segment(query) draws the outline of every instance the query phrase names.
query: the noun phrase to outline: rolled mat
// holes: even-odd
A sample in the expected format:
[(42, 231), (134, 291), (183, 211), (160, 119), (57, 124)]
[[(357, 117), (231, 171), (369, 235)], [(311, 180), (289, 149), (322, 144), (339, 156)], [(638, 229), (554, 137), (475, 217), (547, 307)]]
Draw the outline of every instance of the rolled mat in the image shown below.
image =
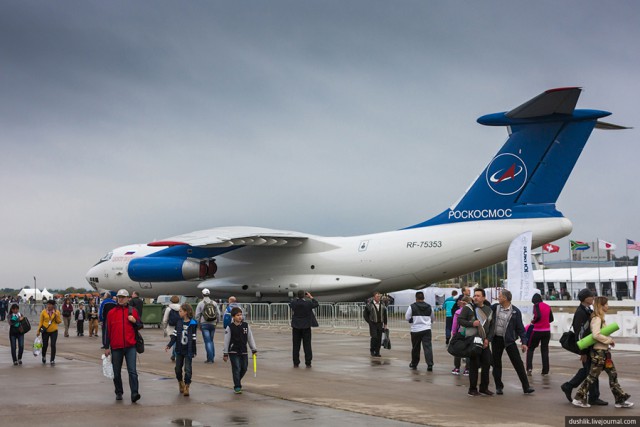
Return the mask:
[[(577, 344), (579, 349), (582, 350), (594, 345), (596, 341), (591, 333), (589, 335), (578, 341)], [(616, 322), (612, 323), (607, 325), (602, 328), (601, 329), (600, 333), (605, 336), (608, 336), (613, 333), (620, 329)]]

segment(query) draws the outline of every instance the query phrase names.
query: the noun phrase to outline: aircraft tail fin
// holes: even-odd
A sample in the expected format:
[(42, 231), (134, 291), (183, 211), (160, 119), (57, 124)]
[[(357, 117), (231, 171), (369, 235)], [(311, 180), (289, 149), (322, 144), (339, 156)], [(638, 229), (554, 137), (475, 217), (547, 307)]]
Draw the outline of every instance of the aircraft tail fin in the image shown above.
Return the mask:
[(469, 221), (541, 217), (563, 217), (556, 209), (555, 204), (594, 127), (605, 129), (623, 129), (624, 127), (598, 122), (599, 118), (609, 116), (609, 112), (597, 110), (575, 110), (581, 88), (570, 87), (549, 90), (507, 112), (486, 115), (479, 118), (478, 123), (490, 126), (504, 126), (508, 128), (509, 136), (506, 142), (484, 170), (459, 201), (436, 217), (407, 228), (413, 228), (439, 224)]

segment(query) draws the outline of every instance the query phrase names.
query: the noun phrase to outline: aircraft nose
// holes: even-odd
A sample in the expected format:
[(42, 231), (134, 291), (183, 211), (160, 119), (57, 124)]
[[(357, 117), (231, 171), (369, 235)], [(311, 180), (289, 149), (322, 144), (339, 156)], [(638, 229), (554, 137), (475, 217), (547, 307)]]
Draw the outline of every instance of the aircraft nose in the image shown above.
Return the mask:
[(94, 290), (98, 290), (97, 286), (99, 282), (97, 271), (95, 266), (88, 270), (88, 271), (85, 276), (85, 278), (89, 284)]

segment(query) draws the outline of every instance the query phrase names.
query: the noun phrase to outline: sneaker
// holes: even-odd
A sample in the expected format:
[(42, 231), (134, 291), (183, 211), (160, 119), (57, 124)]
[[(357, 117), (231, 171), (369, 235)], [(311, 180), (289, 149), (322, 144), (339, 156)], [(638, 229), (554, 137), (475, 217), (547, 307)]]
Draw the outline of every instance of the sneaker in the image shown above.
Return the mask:
[(416, 370), (417, 368), (417, 366), (412, 364), (410, 364), (409, 367), (411, 370)]
[(617, 403), (616, 402), (615, 407), (618, 408), (629, 408), (633, 406), (634, 404), (634, 403), (627, 401), (623, 401), (625, 402)]
[(458, 368), (454, 368), (453, 370), (452, 368), (451, 374), (460, 376), (460, 370)]
[(468, 395), (473, 397), (478, 396), (480, 396), (480, 394), (477, 390), (473, 389), (468, 391)]
[(242, 389), (239, 387), (235, 387), (234, 389), (234, 393), (236, 394), (240, 394), (242, 393)]
[(586, 402), (581, 401), (577, 399), (573, 399), (571, 403), (575, 406), (584, 408), (588, 408), (592, 406)]
[(433, 365), (428, 365), (427, 370), (428, 372), (432, 372), (433, 370)]
[(17, 361), (13, 361), (13, 365), (16, 366), (18, 365), (18, 362)]
[(55, 362), (53, 359), (50, 363), (51, 366), (55, 366)]
[(532, 370), (530, 369), (528, 370), (527, 371), (527, 376), (530, 376), (531, 378), (532, 374)]
[(45, 365), (46, 365), (46, 359), (44, 358), (42, 358), (42, 364)]
[(20, 360), (22, 359), (18, 360), (18, 364), (21, 365), (22, 365), (22, 360)]
[(489, 396), (493, 396), (494, 394), (494, 392), (493, 392), (488, 389), (484, 390), (480, 390), (480, 394), (483, 394)]
[(131, 398), (132, 403), (134, 403), (138, 401), (141, 397), (142, 396), (138, 393), (136, 393), (132, 395)]
[(464, 376), (469, 376), (469, 370), (467, 369), (465, 369), (463, 373)]
[(117, 393), (116, 396), (116, 401), (122, 401), (123, 399), (123, 397), (121, 393)]

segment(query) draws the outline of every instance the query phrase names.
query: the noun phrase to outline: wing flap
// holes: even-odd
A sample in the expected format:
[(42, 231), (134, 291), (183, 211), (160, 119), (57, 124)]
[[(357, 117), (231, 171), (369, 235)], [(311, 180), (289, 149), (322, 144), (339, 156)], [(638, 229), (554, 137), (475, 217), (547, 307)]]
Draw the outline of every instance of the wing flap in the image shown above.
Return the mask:
[(288, 231), (253, 227), (223, 227), (197, 231), (164, 239), (162, 241), (152, 242), (147, 245), (152, 246), (173, 246), (181, 244), (197, 247), (210, 248), (222, 248), (236, 246), (263, 246), (294, 247), (299, 246), (309, 239), (310, 235)]

